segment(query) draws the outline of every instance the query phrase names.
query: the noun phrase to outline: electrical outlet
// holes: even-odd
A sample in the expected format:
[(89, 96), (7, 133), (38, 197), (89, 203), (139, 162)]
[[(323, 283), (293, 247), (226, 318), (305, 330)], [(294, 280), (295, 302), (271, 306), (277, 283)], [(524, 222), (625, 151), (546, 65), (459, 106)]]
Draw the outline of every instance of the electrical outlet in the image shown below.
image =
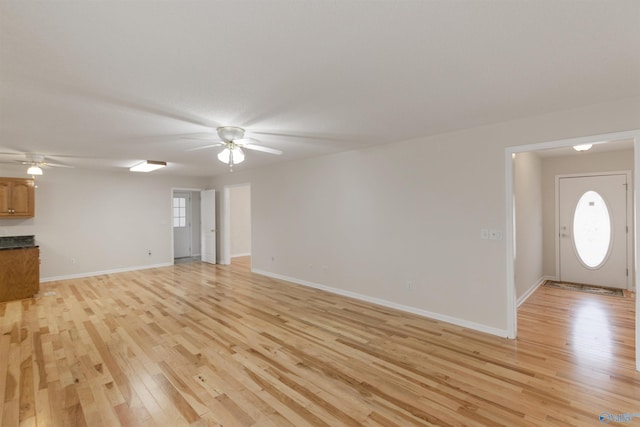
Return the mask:
[(484, 240), (489, 239), (489, 230), (487, 229), (481, 229), (480, 237)]

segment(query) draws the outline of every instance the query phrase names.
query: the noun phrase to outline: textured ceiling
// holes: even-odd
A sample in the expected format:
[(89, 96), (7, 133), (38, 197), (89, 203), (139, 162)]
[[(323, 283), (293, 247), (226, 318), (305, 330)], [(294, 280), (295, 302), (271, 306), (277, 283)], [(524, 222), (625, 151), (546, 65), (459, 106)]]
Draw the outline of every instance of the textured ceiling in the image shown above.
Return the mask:
[[(127, 167), (143, 159), (166, 160), (170, 167), (154, 173), (207, 176), (228, 172), (228, 168), (214, 158), (219, 150), (185, 151), (217, 140), (215, 128), (221, 125), (241, 126), (264, 145), (285, 151), (282, 157), (250, 151), (240, 169), (401, 140), (640, 95), (640, 1), (464, 1), (161, 1), (45, 2), (0, 0), (0, 151), (5, 153), (42, 152), (57, 161), (79, 167), (109, 169)], [(0, 161), (21, 158), (3, 154)]]

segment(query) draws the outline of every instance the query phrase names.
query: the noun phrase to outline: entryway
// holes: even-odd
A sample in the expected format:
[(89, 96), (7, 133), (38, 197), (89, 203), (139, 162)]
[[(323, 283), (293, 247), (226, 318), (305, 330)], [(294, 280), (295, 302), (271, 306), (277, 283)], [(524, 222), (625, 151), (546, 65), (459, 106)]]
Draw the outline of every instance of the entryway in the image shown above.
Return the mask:
[[(591, 271), (614, 265), (623, 259), (623, 268), (618, 267), (618, 278), (607, 280), (605, 286), (615, 285), (633, 291), (640, 281), (640, 272), (635, 269), (640, 242), (640, 229), (634, 225), (640, 224), (640, 210), (634, 208), (640, 187), (640, 176), (636, 173), (633, 177), (625, 172), (630, 193), (624, 209), (612, 206), (606, 191), (598, 188), (576, 188), (572, 206), (567, 209), (569, 219), (560, 224), (557, 200), (546, 198), (545, 194), (553, 194), (553, 181), (547, 181), (545, 177), (566, 174), (618, 175), (607, 171), (631, 170), (640, 171), (640, 130), (635, 130), (520, 146), (508, 147), (505, 151), (506, 193), (506, 219), (505, 239), (507, 256), (507, 285), (506, 289), (507, 315), (507, 337), (516, 338), (518, 334), (518, 307), (546, 280), (571, 280), (593, 283), (590, 279), (574, 277), (570, 267), (563, 263), (564, 274), (558, 265), (560, 246), (561, 231), (565, 233), (565, 260), (573, 250), (580, 268)], [(584, 145), (596, 147), (616, 145), (620, 143), (626, 148), (626, 166), (609, 168), (610, 160), (620, 155), (603, 155), (595, 171), (578, 171), (589, 161), (589, 154), (574, 162), (561, 162), (569, 165), (566, 171), (554, 171), (558, 163), (539, 162), (539, 155), (548, 151), (565, 150)], [(578, 215), (577, 222), (588, 219), (589, 213), (576, 213), (579, 204), (586, 209), (593, 208), (599, 210), (605, 224), (608, 214), (610, 233), (604, 233), (603, 244), (590, 254), (578, 254), (579, 243), (574, 242), (573, 227)], [(640, 341), (640, 300), (630, 291), (629, 295), (635, 307), (633, 333)], [(526, 171), (524, 167), (516, 169), (515, 164), (520, 155), (529, 160), (522, 166), (532, 166), (534, 174), (516, 174), (517, 170)], [(627, 211), (626, 225), (616, 224), (611, 209)], [(520, 205), (523, 200), (535, 200), (528, 196), (529, 191), (536, 195), (537, 200), (516, 213), (516, 200)], [(626, 243), (626, 250), (621, 250), (624, 255), (618, 256), (616, 245), (621, 240)], [(640, 347), (636, 347), (636, 369), (640, 371)], [(519, 197), (514, 190), (518, 186), (523, 189)], [(557, 224), (547, 231), (545, 224)], [(619, 271), (624, 271), (621, 285)], [(538, 206), (538, 201), (542, 201), (542, 212)], [(621, 238), (617, 234), (621, 230), (625, 231)], [(525, 242), (524, 248), (520, 248), (521, 242)], [(536, 156), (527, 156), (533, 152)], [(540, 179), (545, 179), (541, 186)]]

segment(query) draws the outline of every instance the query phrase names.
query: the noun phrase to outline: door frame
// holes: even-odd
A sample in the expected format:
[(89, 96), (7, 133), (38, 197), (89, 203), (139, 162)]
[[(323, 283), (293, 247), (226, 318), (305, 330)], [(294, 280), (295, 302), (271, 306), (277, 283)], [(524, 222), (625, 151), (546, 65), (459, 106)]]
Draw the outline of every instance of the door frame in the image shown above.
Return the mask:
[[(186, 227), (188, 230), (188, 241), (189, 249), (187, 257), (193, 256), (192, 246), (193, 240), (193, 208), (191, 202), (192, 192), (184, 190), (175, 190), (172, 197), (176, 198), (176, 193), (188, 194), (188, 200), (186, 204), (187, 209), (186, 210), (187, 218), (186, 216), (187, 223)], [(174, 234), (174, 238), (173, 245), (174, 251), (173, 255), (175, 260), (175, 227), (173, 227)]]
[[(560, 232), (559, 225), (560, 220), (559, 215), (560, 206), (559, 191), (560, 179), (565, 178), (593, 177), (598, 176), (626, 175), (627, 185), (632, 184), (632, 174), (630, 170), (624, 171), (598, 172), (591, 173), (569, 174), (555, 175), (555, 234), (556, 274), (555, 279), (559, 280), (560, 264), (560, 247), (559, 236)], [(633, 246), (631, 237), (636, 225), (631, 221), (633, 213), (632, 198), (632, 192), (626, 191), (626, 225), (629, 229), (631, 233), (627, 233), (626, 245), (627, 257), (626, 264), (629, 271), (626, 280), (626, 290), (631, 290), (631, 280), (635, 272), (633, 260)]]
[(174, 231), (173, 230), (173, 196), (175, 191), (182, 192), (180, 191), (187, 192), (199, 192), (205, 189), (197, 188), (189, 188), (178, 187), (174, 188), (171, 188), (170, 192), (170, 196), (169, 221), (170, 241), (171, 249), (171, 264), (175, 263)]
[[(506, 291), (507, 337), (513, 339), (517, 338), (517, 305), (515, 285), (515, 244), (514, 189), (514, 172), (513, 163), (515, 154), (524, 152), (537, 151), (547, 149), (569, 147), (582, 144), (592, 144), (615, 140), (630, 139), (634, 140), (633, 217), (634, 228), (633, 249), (633, 262), (636, 288), (640, 282), (640, 276), (638, 266), (638, 254), (640, 249), (640, 221), (639, 197), (640, 185), (640, 129), (566, 139), (508, 147), (505, 148), (505, 213), (506, 225), (505, 232), (506, 254)], [(635, 331), (636, 343), (640, 342), (640, 298), (636, 298), (636, 312)], [(640, 371), (640, 345), (636, 345), (636, 370)]]
[[(231, 206), (230, 199), (231, 189), (235, 187), (249, 186), (251, 190), (251, 182), (244, 182), (235, 184), (223, 186), (221, 197), (220, 216), (220, 225), (219, 229), (221, 234), (219, 237), (220, 241), (219, 263), (223, 265), (231, 265)], [(250, 190), (250, 198), (252, 198), (252, 193)], [(253, 207), (253, 203), (251, 203), (251, 207)], [(252, 220), (253, 215), (250, 215)]]

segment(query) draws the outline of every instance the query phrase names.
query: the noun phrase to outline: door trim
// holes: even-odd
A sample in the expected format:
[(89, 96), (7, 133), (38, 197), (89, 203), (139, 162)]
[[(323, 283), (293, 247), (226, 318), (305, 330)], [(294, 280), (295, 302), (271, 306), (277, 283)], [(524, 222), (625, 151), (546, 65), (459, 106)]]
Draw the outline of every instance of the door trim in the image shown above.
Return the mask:
[[(186, 257), (190, 257), (194, 255), (192, 250), (193, 244), (192, 239), (193, 241), (193, 228), (192, 224), (193, 220), (192, 194), (192, 192), (183, 190), (176, 190), (173, 194), (174, 199), (177, 195), (175, 194), (182, 195), (186, 194), (188, 198), (187, 199), (186, 219), (187, 223), (186, 227), (188, 231), (188, 253)], [(174, 232), (174, 253), (173, 255), (175, 260), (175, 227), (173, 228)]]
[[(555, 238), (555, 258), (556, 270), (555, 280), (559, 280), (560, 264), (560, 247), (559, 236), (560, 232), (559, 225), (559, 210), (560, 206), (559, 191), (560, 179), (565, 178), (593, 177), (600, 176), (626, 175), (627, 185), (632, 185), (632, 191), (627, 191), (626, 196), (626, 225), (629, 231), (627, 232), (626, 245), (627, 255), (626, 264), (629, 271), (626, 280), (626, 290), (632, 290), (631, 278), (635, 276), (635, 271), (633, 259), (633, 239), (629, 238), (634, 234), (634, 222), (631, 221), (633, 213), (633, 198), (632, 196), (635, 192), (635, 187), (632, 180), (632, 173), (628, 170), (622, 171), (598, 172), (590, 173), (568, 174), (555, 175), (555, 201), (554, 218), (555, 222), (554, 226)], [(638, 283), (634, 281), (636, 289)]]
[[(230, 193), (232, 188), (247, 186), (251, 188), (251, 182), (244, 182), (241, 183), (223, 186), (222, 193), (220, 211), (220, 230), (221, 235), (219, 237), (220, 240), (219, 263), (223, 265), (231, 265), (231, 218)], [(250, 197), (253, 198), (252, 193), (250, 193)], [(254, 218), (251, 214), (251, 220)], [(253, 207), (252, 202), (250, 207)]]

